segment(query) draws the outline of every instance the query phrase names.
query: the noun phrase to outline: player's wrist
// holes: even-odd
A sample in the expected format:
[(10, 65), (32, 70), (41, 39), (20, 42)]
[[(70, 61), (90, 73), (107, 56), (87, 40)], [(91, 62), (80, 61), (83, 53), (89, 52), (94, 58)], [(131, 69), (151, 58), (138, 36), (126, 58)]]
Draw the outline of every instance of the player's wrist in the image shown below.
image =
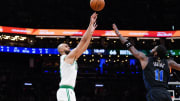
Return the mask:
[(93, 26), (95, 24), (91, 22), (90, 22), (89, 26)]
[(124, 41), (126, 42), (122, 45), (124, 45), (126, 49), (128, 49), (133, 46), (131, 42), (127, 40), (128, 41)]

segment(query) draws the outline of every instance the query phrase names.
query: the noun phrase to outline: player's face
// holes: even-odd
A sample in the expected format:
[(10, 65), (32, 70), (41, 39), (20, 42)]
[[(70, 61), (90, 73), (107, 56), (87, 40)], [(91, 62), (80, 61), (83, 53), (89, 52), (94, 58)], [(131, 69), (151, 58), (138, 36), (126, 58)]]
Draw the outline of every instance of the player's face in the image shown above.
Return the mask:
[(155, 46), (151, 51), (152, 55), (153, 54), (155, 53), (158, 46)]
[(64, 48), (63, 46), (64, 50), (64, 51), (67, 55), (70, 51), (70, 48), (68, 44), (64, 44)]

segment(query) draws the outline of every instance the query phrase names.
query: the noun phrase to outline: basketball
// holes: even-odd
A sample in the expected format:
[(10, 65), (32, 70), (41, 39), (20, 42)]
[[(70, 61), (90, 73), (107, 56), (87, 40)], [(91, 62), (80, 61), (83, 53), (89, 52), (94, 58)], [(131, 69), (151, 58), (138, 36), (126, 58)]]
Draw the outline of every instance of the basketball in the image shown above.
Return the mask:
[(95, 11), (99, 11), (103, 10), (103, 9), (105, 5), (105, 1), (103, 0), (91, 0), (90, 3), (90, 7)]

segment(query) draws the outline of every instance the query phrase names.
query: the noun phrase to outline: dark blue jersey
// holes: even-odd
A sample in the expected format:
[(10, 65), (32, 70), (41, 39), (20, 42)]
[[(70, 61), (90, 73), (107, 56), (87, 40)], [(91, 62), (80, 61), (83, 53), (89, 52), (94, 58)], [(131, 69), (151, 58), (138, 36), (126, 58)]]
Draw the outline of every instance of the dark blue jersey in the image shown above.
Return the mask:
[(167, 59), (158, 59), (154, 57), (149, 57), (148, 59), (148, 63), (146, 67), (143, 71), (143, 77), (146, 89), (149, 91), (152, 88), (158, 87), (159, 88), (163, 88), (167, 89), (168, 87), (168, 83), (170, 72), (169, 73), (169, 68), (168, 64)]

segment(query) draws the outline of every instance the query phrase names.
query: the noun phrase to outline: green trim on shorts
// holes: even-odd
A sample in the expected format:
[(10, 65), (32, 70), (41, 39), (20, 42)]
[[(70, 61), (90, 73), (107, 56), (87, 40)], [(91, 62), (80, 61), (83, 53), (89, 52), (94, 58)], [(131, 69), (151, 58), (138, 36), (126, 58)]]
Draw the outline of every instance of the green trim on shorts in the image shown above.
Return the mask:
[(74, 87), (67, 85), (61, 85), (60, 88), (63, 88), (70, 89), (74, 90)]
[(70, 101), (70, 98), (69, 91), (70, 90), (66, 89), (68, 100), (69, 101)]

